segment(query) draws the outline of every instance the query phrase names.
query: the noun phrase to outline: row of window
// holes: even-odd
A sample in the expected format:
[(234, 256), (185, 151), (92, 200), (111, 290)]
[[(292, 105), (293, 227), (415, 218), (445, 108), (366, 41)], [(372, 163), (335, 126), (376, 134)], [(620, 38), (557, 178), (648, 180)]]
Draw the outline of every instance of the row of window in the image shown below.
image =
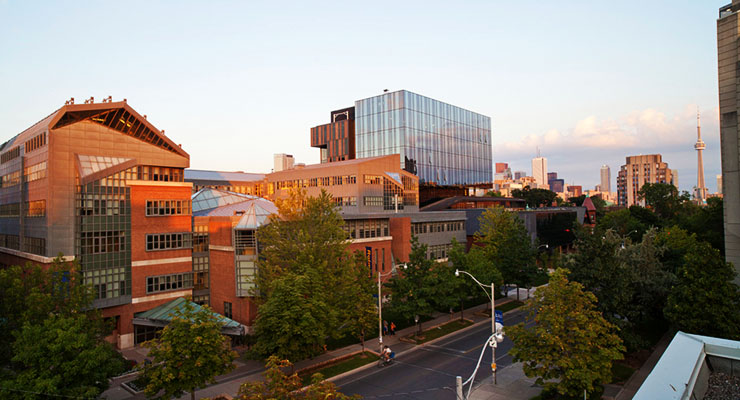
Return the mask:
[(364, 183), (367, 184), (378, 184), (378, 185), (382, 183), (382, 176), (378, 175), (364, 175)]
[(41, 162), (24, 168), (24, 182), (31, 182), (37, 180), (42, 179), (46, 177), (47, 164), (46, 160)]
[(389, 236), (389, 224), (388, 219), (369, 219), (365, 220), (346, 220), (343, 229), (348, 232), (350, 238), (354, 239), (359, 238), (371, 238)]
[[(45, 212), (46, 204), (45, 200), (40, 200), (36, 201), (24, 202), (24, 217), (41, 217), (45, 216)], [(0, 204), (0, 217), (14, 217), (16, 218), (20, 216), (20, 203)]]
[(447, 258), (451, 249), (452, 249), (452, 244), (442, 244), (440, 245), (432, 245), (428, 247), (428, 259), (434, 260)]
[(271, 185), (273, 190), (285, 189), (303, 187), (301, 188), (314, 187), (321, 187), (345, 185), (357, 184), (357, 179), (355, 175), (344, 175), (342, 176), (332, 176), (311, 178), (280, 181), (273, 182)]
[(20, 171), (14, 171), (0, 177), (0, 188), (4, 188), (14, 186), (19, 184), (20, 182)]
[(126, 235), (125, 231), (99, 231), (95, 232), (80, 232), (80, 253), (83, 255), (92, 254), (111, 253), (125, 251), (126, 247)]
[(333, 197), (333, 201), (335, 205), (342, 206), (356, 206), (357, 204), (357, 198), (354, 196), (350, 196), (348, 197)]
[(46, 244), (44, 238), (39, 238), (24, 236), (23, 245), (21, 248), (19, 235), (0, 234), (0, 247), (4, 247), (7, 248), (45, 256), (46, 254)]
[(0, 234), (0, 247), (3, 247), (16, 250), (20, 250), (20, 243), (19, 236), (17, 235), (4, 234)]
[(147, 294), (148, 294), (172, 290), (193, 288), (193, 272), (181, 273), (147, 277)]
[(0, 155), (0, 165), (20, 156), (20, 147), (16, 147)]
[(26, 141), (24, 147), (26, 154), (46, 145), (46, 132), (44, 132)]
[(146, 216), (158, 216), (181, 215), (191, 215), (191, 200), (146, 200)]
[(461, 231), (465, 230), (465, 221), (455, 221), (453, 222), (435, 222), (417, 223), (413, 223), (411, 229), (413, 234), (416, 235), (427, 233), (448, 232)]
[(192, 232), (183, 232), (181, 233), (149, 234), (146, 235), (146, 250), (149, 251), (161, 250), (182, 249), (192, 248)]

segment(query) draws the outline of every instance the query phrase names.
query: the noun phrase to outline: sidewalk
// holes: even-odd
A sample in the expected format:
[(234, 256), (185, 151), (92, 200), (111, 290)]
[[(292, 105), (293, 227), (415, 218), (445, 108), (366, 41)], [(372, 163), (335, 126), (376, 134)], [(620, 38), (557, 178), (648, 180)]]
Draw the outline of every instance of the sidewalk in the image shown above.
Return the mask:
[[(494, 386), (490, 381), (475, 388), (470, 398), (479, 400), (486, 399), (515, 399), (527, 400), (540, 392), (541, 388), (537, 387), (531, 387), (533, 381), (525, 377), (519, 364), (515, 364), (500, 370), (498, 374), (498, 385)], [(222, 394), (235, 395), (243, 382), (261, 380), (264, 366), (260, 361), (239, 359), (234, 363), (238, 365), (231, 373), (217, 377), (217, 383), (196, 392), (196, 398), (213, 397)], [(359, 343), (345, 347), (329, 351), (314, 358), (297, 362), (294, 365), (296, 371), (326, 362), (353, 353), (359, 352), (363, 349)], [(110, 389), (103, 393), (103, 398), (111, 400), (137, 400), (146, 398), (143, 394), (133, 395), (121, 387), (121, 383), (135, 379), (135, 375), (117, 379), (111, 385)], [(421, 345), (416, 345), (398, 340), (402, 337), (413, 334), (416, 327), (410, 326), (396, 332), (396, 336), (383, 336), (383, 343), (389, 346), (399, 355)], [(475, 312), (487, 309), (490, 304), (482, 304), (477, 306), (464, 310), (464, 317), (473, 321), (475, 326), (482, 323), (490, 323), (490, 318), (484, 316), (476, 315)], [(423, 323), (424, 328), (443, 324), (459, 317), (459, 312), (454, 314), (444, 313), (437, 313), (434, 319)], [(126, 356), (138, 360), (146, 355), (145, 349), (132, 349), (125, 352)], [(365, 350), (378, 352), (378, 341), (376, 337), (365, 342)], [(496, 300), (497, 306), (516, 299), (516, 288), (508, 292), (509, 297)], [(524, 301), (527, 297), (527, 289), (520, 289), (520, 299)], [(180, 398), (184, 400), (191, 399), (188, 394)], [(333, 380), (340, 377), (336, 376), (328, 380)], [(531, 289), (530, 296), (535, 290)]]

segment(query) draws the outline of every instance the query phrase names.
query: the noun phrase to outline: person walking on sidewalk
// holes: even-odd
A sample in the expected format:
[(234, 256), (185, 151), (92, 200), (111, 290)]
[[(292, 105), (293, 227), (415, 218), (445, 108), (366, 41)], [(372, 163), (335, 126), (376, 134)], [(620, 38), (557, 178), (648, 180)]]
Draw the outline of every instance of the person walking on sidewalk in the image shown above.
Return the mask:
[(383, 335), (386, 336), (388, 335), (389, 328), (388, 326), (388, 322), (385, 320), (383, 320)]
[(390, 334), (391, 336), (395, 335), (396, 327), (395, 323), (392, 321), (391, 320), (390, 327)]

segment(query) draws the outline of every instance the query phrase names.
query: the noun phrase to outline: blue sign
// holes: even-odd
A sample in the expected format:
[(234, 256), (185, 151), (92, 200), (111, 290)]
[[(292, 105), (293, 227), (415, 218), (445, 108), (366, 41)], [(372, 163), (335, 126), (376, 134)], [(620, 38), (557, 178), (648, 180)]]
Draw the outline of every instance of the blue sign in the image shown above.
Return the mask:
[(503, 312), (499, 310), (495, 310), (495, 322), (497, 322), (503, 324)]

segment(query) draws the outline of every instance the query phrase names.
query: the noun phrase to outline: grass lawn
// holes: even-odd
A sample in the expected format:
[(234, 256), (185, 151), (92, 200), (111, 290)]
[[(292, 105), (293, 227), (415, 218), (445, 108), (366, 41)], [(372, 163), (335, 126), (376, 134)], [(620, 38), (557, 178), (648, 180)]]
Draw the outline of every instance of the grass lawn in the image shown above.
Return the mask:
[(373, 362), (377, 361), (379, 357), (371, 352), (366, 351), (366, 352), (357, 354), (350, 358), (344, 360), (333, 365), (326, 366), (318, 370), (311, 371), (310, 373), (303, 374), (300, 376), (304, 386), (311, 384), (311, 376), (316, 373), (321, 373), (324, 379), (326, 379), (343, 373)]
[(409, 339), (414, 340), (414, 338), (417, 344), (421, 344), (446, 335), (453, 332), (468, 326), (472, 325), (472, 322), (468, 320), (461, 320), (457, 319), (455, 320), (431, 329), (423, 331), (421, 337), (417, 338), (413, 336), (409, 337)]

